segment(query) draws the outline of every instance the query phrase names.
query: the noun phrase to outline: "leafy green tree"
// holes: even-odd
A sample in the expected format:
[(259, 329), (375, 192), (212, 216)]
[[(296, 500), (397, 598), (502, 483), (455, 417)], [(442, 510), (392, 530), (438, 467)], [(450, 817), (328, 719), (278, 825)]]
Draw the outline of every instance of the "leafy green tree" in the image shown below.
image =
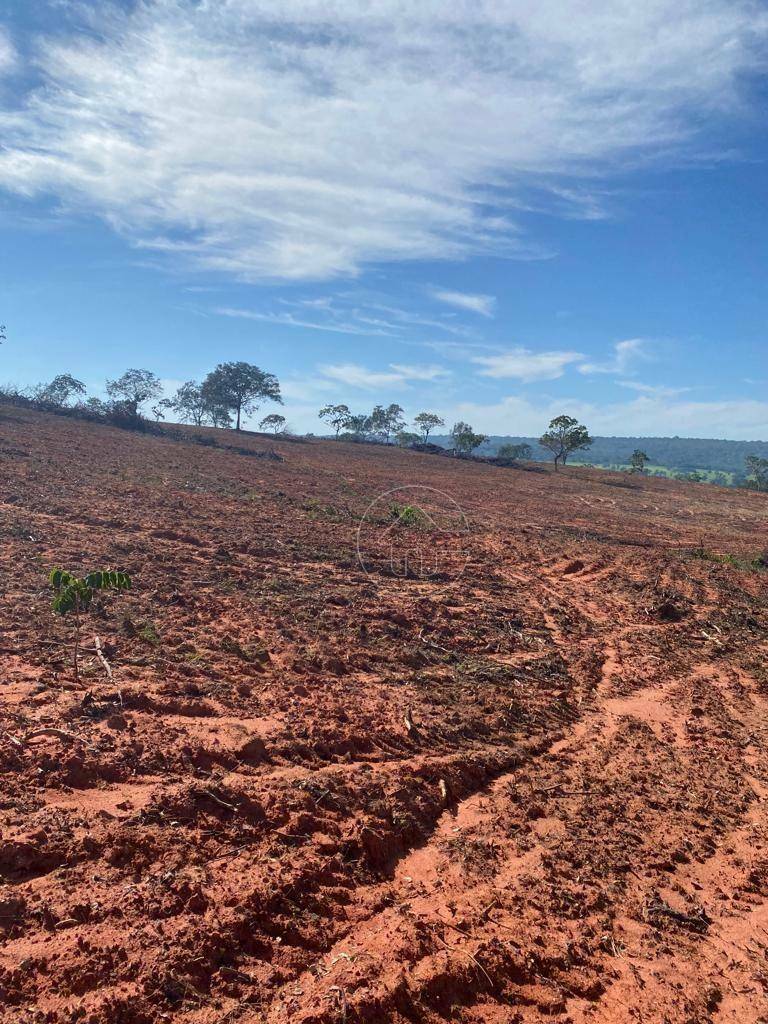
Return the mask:
[(182, 422), (188, 422), (201, 427), (210, 417), (210, 411), (200, 384), (192, 380), (181, 384), (173, 397), (169, 399), (163, 399), (160, 404), (165, 407), (173, 410)]
[(275, 435), (284, 432), (286, 419), (283, 415), (273, 413), (266, 416), (260, 421), (259, 426), (261, 430), (271, 430)]
[(388, 444), (392, 434), (396, 433), (406, 425), (403, 416), (404, 411), (401, 406), (393, 403), (386, 407), (379, 405), (375, 406), (370, 418), (370, 432), (382, 438)]
[(205, 398), (210, 408), (218, 407), (234, 412), (236, 419), (235, 430), (240, 431), (242, 413), (249, 414), (257, 410), (263, 401), (270, 400), (282, 404), (279, 383), (276, 377), (254, 365), (240, 361), (220, 364), (205, 378), (202, 387)]
[(110, 406), (101, 399), (92, 396), (78, 406), (92, 417), (105, 418), (109, 415), (110, 410)]
[(44, 404), (59, 407), (65, 406), (72, 397), (86, 394), (86, 385), (69, 374), (58, 375), (50, 382), (37, 388), (35, 394), (36, 400)]
[(233, 425), (232, 415), (229, 407), (214, 402), (209, 405), (207, 412), (211, 423), (214, 427), (224, 429), (230, 429)]
[(143, 403), (162, 396), (162, 386), (158, 377), (150, 371), (143, 369), (129, 369), (117, 380), (107, 381), (106, 390), (110, 398), (123, 404), (129, 415), (135, 418), (139, 416), (139, 411)]
[(746, 457), (745, 462), (746, 468), (748, 475), (748, 482), (757, 490), (763, 492), (768, 491), (768, 459), (758, 457), (758, 456), (751, 455)]
[(336, 438), (338, 438), (340, 431), (347, 428), (351, 414), (348, 406), (344, 404), (328, 405), (321, 408), (318, 415), (320, 419), (326, 421), (334, 428)]
[(432, 430), (445, 425), (444, 420), (436, 414), (427, 412), (420, 412), (414, 419), (414, 424), (420, 432), (423, 443), (427, 442), (429, 435)]
[(385, 412), (384, 407), (380, 405), (376, 405), (368, 418), (368, 432), (375, 437), (383, 438), (384, 434), (384, 430)]
[(487, 440), (487, 435), (475, 434), (472, 427), (467, 422), (459, 421), (452, 428), (450, 434), (456, 451), (462, 454), (469, 454), (482, 443)]
[(645, 465), (649, 460), (649, 456), (643, 451), (639, 449), (635, 449), (630, 458), (630, 465), (632, 473), (643, 473), (645, 470)]
[(395, 436), (396, 443), (401, 447), (409, 447), (412, 445), (421, 441), (421, 435), (407, 431), (399, 431)]
[(371, 417), (365, 414), (353, 414), (348, 417), (345, 425), (348, 432), (357, 440), (361, 440), (367, 437), (371, 431)]
[(73, 655), (74, 679), (79, 682), (78, 656), (80, 647), (81, 617), (89, 609), (96, 592), (106, 590), (123, 591), (131, 588), (131, 577), (125, 572), (106, 570), (93, 571), (81, 579), (66, 571), (56, 567), (50, 574), (49, 582), (54, 594), (52, 605), (53, 611), (62, 616), (67, 616), (71, 614), (74, 618), (75, 632)]
[(513, 444), (511, 443), (500, 446), (496, 454), (498, 458), (507, 459), (513, 461), (529, 460), (532, 456), (533, 450), (530, 444), (525, 443)]
[(547, 430), (539, 440), (539, 444), (553, 454), (555, 469), (557, 470), (559, 462), (566, 463), (569, 456), (576, 451), (588, 448), (592, 445), (592, 439), (589, 435), (586, 427), (578, 423), (574, 417), (564, 415), (553, 418)]

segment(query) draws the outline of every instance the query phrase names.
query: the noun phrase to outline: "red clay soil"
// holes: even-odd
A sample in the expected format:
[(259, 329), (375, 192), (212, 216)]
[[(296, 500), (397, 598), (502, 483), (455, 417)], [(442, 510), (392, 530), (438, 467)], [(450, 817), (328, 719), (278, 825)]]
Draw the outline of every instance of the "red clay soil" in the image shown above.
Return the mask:
[[(1, 1024), (331, 1024), (335, 1022), (643, 1022), (768, 1021), (768, 573), (750, 563), (768, 548), (766, 495), (572, 468), (559, 472), (503, 468), (368, 445), (276, 441), (282, 461), (268, 459), (266, 438), (216, 433), (220, 445), (146, 436), (6, 407), (0, 411), (0, 1014)], [(371, 500), (391, 488), (416, 483), (449, 493), (466, 514), (466, 527), (440, 531), (420, 512), (395, 524), (396, 542), (422, 544), (446, 557), (444, 573), (398, 575), (370, 538), (392, 532), (385, 502), (369, 517), (367, 574), (355, 555), (357, 527)], [(114, 566), (134, 577), (130, 594), (103, 597), (86, 618), (79, 685), (72, 676), (70, 622), (52, 615), (46, 574), (58, 564), (76, 572)]]

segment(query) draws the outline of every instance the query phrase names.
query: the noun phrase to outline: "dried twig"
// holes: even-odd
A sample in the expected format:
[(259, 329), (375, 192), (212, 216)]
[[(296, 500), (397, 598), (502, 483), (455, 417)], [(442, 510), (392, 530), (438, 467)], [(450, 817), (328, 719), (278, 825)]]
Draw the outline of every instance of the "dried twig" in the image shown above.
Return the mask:
[(94, 636), (95, 651), (96, 655), (104, 668), (109, 679), (112, 680), (112, 670), (104, 654), (99, 636)]
[(448, 950), (461, 953), (468, 957), (482, 973), (486, 977), (493, 990), (495, 987), (494, 982), (484, 967), (469, 951), (459, 947), (450, 945), (433, 929), (434, 935)]
[(208, 789), (204, 789), (197, 792), (201, 796), (206, 796), (214, 801), (214, 802), (223, 807), (234, 812), (238, 812), (238, 806), (223, 800), (214, 793)]
[(68, 731), (62, 729), (51, 727), (41, 727), (30, 732), (24, 735), (22, 743), (26, 743), (35, 738), (43, 736), (51, 736), (66, 740), (82, 743), (87, 746), (82, 737)]

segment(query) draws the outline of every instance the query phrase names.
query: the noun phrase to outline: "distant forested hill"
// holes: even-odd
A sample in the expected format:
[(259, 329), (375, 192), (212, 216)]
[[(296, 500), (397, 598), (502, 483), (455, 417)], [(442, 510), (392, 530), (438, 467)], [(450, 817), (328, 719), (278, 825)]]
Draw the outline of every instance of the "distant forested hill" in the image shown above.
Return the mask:
[[(744, 460), (749, 454), (768, 459), (768, 441), (738, 441), (673, 437), (596, 437), (591, 448), (574, 456), (574, 460), (605, 466), (626, 464), (636, 447), (647, 453), (651, 463), (679, 472), (718, 471), (744, 476)], [(533, 447), (533, 459), (549, 461), (552, 456), (539, 446), (535, 438), (515, 436), (492, 436), (476, 453), (483, 455), (493, 455), (502, 444), (528, 443)], [(443, 436), (434, 438), (436, 442), (450, 447), (450, 437)]]

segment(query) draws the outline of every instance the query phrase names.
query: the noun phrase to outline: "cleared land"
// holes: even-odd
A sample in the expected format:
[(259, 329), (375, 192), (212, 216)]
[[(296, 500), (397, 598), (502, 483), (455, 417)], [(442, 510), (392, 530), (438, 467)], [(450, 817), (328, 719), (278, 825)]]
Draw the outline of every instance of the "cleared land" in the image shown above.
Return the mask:
[[(582, 470), (527, 472), (368, 446), (276, 442), (284, 462), (7, 409), (0, 410), (0, 1017), (3, 1024), (219, 1024), (369, 1022), (755, 1022), (768, 1019), (768, 574), (747, 565), (768, 547), (766, 495)], [(372, 498), (394, 486), (417, 482), (450, 493), (466, 513), (469, 531), (438, 539), (469, 559), (462, 575), (439, 580), (397, 578), (382, 558), (362, 573), (354, 553), (358, 522)], [(133, 574), (133, 592), (106, 599), (87, 619), (80, 686), (71, 678), (69, 624), (51, 614), (45, 575), (56, 564), (78, 571), (111, 566)], [(266, 439), (218, 434), (218, 440), (263, 454)], [(94, 651), (98, 635), (112, 678)]]

